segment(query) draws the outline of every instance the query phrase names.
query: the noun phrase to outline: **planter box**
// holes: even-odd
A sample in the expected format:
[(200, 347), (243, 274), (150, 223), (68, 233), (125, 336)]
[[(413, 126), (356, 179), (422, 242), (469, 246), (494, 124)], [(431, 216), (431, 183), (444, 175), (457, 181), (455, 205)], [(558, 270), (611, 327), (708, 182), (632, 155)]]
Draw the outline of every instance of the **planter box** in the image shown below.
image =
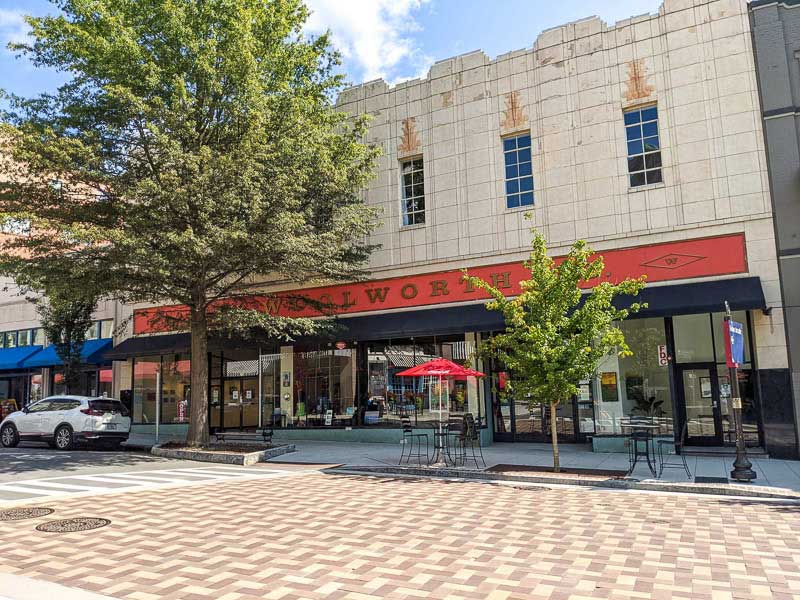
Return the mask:
[(272, 458), (295, 451), (295, 444), (286, 444), (263, 450), (245, 453), (210, 451), (199, 449), (179, 449), (155, 446), (151, 450), (151, 454), (161, 457), (196, 461), (240, 465), (250, 465), (266, 461)]

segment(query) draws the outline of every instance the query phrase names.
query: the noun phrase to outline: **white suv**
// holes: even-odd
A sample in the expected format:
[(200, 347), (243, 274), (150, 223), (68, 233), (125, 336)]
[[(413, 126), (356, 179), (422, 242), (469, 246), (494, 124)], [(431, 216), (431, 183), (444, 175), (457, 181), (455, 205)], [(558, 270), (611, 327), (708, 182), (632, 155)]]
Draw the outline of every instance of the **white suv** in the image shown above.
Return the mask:
[(77, 441), (99, 441), (116, 447), (129, 437), (131, 422), (127, 409), (119, 400), (103, 397), (67, 396), (52, 396), (41, 400), (9, 415), (0, 424), (0, 443), (5, 447), (16, 447), (20, 440), (46, 441), (52, 447), (68, 451)]

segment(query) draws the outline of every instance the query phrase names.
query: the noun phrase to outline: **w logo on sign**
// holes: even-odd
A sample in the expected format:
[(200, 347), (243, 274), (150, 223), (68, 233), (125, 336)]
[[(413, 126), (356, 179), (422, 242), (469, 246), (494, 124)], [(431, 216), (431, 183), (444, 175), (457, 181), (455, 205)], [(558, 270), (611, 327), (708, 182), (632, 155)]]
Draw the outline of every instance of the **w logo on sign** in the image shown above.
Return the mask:
[(707, 258), (703, 256), (690, 255), (671, 253), (648, 261), (641, 264), (641, 266), (652, 268), (671, 269), (677, 269)]

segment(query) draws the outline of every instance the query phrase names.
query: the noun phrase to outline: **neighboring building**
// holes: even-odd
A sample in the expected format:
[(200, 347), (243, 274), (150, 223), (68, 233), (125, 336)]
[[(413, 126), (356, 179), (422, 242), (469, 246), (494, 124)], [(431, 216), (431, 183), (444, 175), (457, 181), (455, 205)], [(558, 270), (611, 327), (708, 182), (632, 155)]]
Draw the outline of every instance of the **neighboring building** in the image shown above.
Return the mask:
[[(739, 0), (666, 0), (658, 15), (641, 15), (610, 26), (594, 17), (542, 32), (532, 47), (492, 59), (477, 51), (435, 63), (427, 78), (394, 86), (376, 80), (344, 91), (338, 101), (342, 110), (373, 116), (368, 139), (384, 148), (377, 177), (365, 192), (369, 203), (384, 209), (383, 223), (372, 239), (383, 246), (371, 258), (372, 282), (305, 290), (310, 296), (333, 299), (346, 307), (339, 321), (348, 328), (337, 341), (301, 340), (291, 345), (222, 340), (212, 342), (209, 354), (210, 421), (212, 428), (242, 428), (273, 421), (284, 438), (398, 440), (401, 415), (409, 415), (419, 424), (440, 418), (437, 395), (442, 393), (450, 418), (468, 412), (483, 418), (483, 441), (547, 441), (547, 411), (529, 412), (526, 400), (502, 395), (506, 380), (502, 365), (478, 364), (489, 376), (483, 381), (454, 382), (445, 392), (430, 384), (395, 377), (399, 370), (436, 355), (466, 362), (480, 341), (503, 327), (498, 315), (485, 309), (478, 293), (461, 282), (459, 269), (466, 267), (514, 293), (523, 274), (520, 262), (529, 252), (528, 210), (558, 256), (576, 239), (586, 239), (605, 258), (609, 280), (646, 274), (651, 282), (643, 294), (650, 307), (623, 325), (634, 355), (628, 358), (609, 357), (575, 401), (559, 409), (558, 428), (563, 441), (591, 442), (599, 449), (622, 449), (621, 420), (636, 413), (658, 417), (662, 435), (677, 435), (687, 423), (689, 444), (722, 446), (733, 444), (729, 373), (724, 364), (722, 313), (726, 299), (746, 328), (746, 366), (740, 371), (747, 442), (777, 456), (797, 456), (797, 436), (791, 396), (786, 384), (789, 365), (771, 205), (747, 5)], [(165, 430), (186, 431), (189, 347), (187, 334), (156, 334), (149, 321), (153, 308), (136, 307), (130, 337), (105, 356), (118, 360), (116, 392), (131, 390), (136, 427), (151, 430), (159, 412)], [(286, 288), (276, 284), (277, 298), (265, 303), (268, 310), (287, 315), (310, 314), (302, 304), (279, 296)]]
[[(13, 406), (20, 408), (45, 396), (64, 392), (63, 377), (63, 363), (57, 355), (54, 346), (47, 341), (34, 305), (22, 296), (12, 280), (0, 278), (0, 417)], [(115, 314), (118, 308), (115, 302), (101, 302), (93, 316), (95, 320), (87, 333), (87, 340), (82, 351), (83, 365), (79, 390), (73, 392), (88, 395), (111, 395), (113, 390), (111, 361), (105, 358), (104, 353), (111, 348)], [(27, 235), (29, 229), (29, 223), (7, 219), (0, 222), (0, 244), (9, 236)]]
[(800, 0), (786, 0), (782, 2), (758, 0), (749, 4), (762, 113), (777, 251), (783, 303), (785, 308), (784, 323), (788, 343), (789, 369), (780, 369), (770, 375), (770, 385), (793, 397), (793, 413), (787, 409), (783, 416), (787, 437), (792, 434), (789, 424), (796, 423), (800, 410)]

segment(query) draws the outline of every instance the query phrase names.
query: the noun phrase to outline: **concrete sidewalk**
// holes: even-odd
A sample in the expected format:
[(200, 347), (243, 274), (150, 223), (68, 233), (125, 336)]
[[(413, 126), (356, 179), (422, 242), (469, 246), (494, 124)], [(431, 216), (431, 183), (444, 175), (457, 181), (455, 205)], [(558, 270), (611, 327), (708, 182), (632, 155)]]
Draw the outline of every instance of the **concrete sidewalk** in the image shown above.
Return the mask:
[[(350, 468), (363, 467), (396, 467), (400, 456), (401, 446), (397, 444), (312, 441), (295, 440), (296, 452), (274, 459), (269, 462), (340, 465)], [(487, 468), (500, 464), (552, 467), (552, 450), (550, 444), (520, 443), (496, 443), (482, 449)], [(776, 488), (800, 494), (800, 462), (760, 457), (750, 457), (757, 479), (751, 484), (740, 484), (752, 487), (765, 487)], [(563, 444), (559, 446), (561, 466), (588, 469), (627, 471), (629, 466), (627, 453), (609, 453), (593, 452), (589, 445)], [(686, 484), (695, 485), (694, 477), (729, 478), (734, 456), (688, 456), (687, 461), (693, 478), (688, 479), (682, 468), (665, 469), (660, 483)], [(156, 443), (153, 435), (133, 434), (126, 445), (132, 448), (148, 450)], [(655, 481), (646, 464), (640, 459), (629, 479), (641, 481)], [(161, 436), (160, 444), (174, 438)], [(671, 463), (680, 463), (679, 457), (671, 457)], [(474, 463), (469, 463), (474, 471)]]
[[(295, 462), (317, 464), (339, 464), (349, 468), (364, 467), (397, 467), (401, 446), (393, 444), (368, 444), (306, 441), (296, 441), (296, 453), (276, 458), (269, 462)], [(482, 448), (487, 468), (500, 464), (552, 467), (552, 450), (550, 444), (514, 443), (496, 443), (491, 446)], [(800, 462), (759, 457), (750, 459), (758, 478), (751, 484), (741, 484), (751, 487), (766, 487), (777, 488), (800, 494)], [(589, 446), (569, 444), (559, 445), (561, 467), (626, 471), (629, 466), (627, 454), (592, 452)], [(688, 456), (687, 461), (693, 477), (688, 479), (683, 469), (673, 468), (664, 470), (661, 483), (694, 484), (694, 476), (725, 478), (729, 477), (734, 458), (730, 456)], [(642, 481), (655, 481), (646, 464), (640, 460), (630, 478)], [(671, 462), (681, 461), (678, 457), (671, 457)]]

